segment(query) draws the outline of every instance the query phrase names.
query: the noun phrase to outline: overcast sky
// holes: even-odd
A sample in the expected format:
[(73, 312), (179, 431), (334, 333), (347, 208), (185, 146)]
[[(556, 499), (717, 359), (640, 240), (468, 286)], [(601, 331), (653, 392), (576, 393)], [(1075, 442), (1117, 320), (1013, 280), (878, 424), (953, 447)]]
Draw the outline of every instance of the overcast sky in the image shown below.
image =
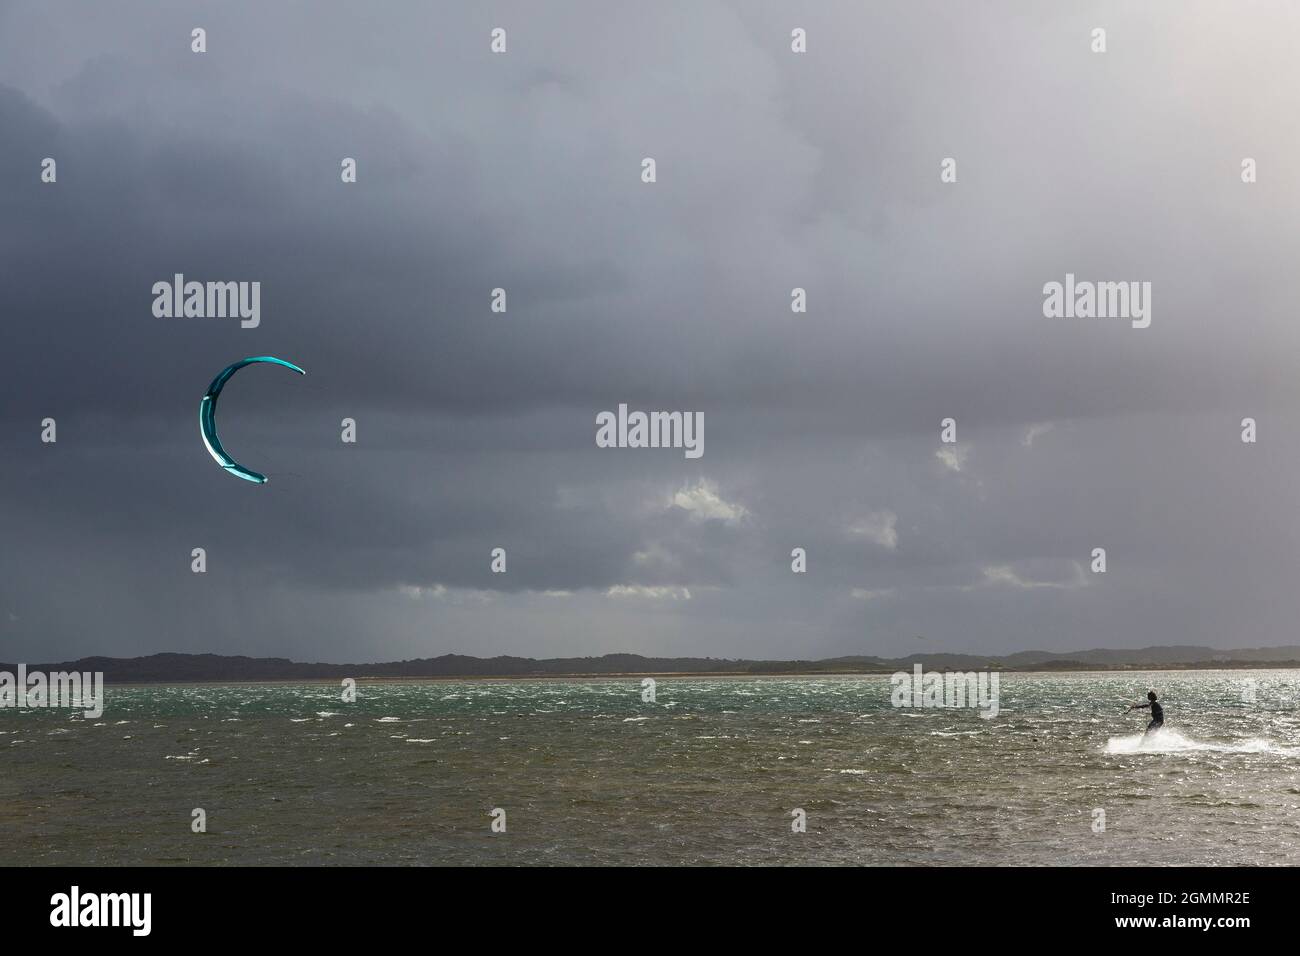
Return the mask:
[[(1227, 647), (1295, 643), (1300, 618), (1296, 250), (1300, 245), (1300, 94), (1295, 3), (623, 3), (223, 3), (0, 3), (0, 661), (188, 650), (357, 662), (458, 653), (554, 656), (615, 652), (784, 658), (1191, 643)], [(619, 407), (704, 413), (704, 454), (595, 447), (595, 415)], [(261, 281), (261, 323), (153, 316), (151, 286), (179, 272), (194, 280)], [(1152, 282), (1152, 323), (1043, 317), (1044, 283), (1079, 279)], [(228, 451), (272, 480), (260, 487), (223, 473), (199, 441), (198, 400), (225, 364), (265, 353), (307, 369), (245, 368), (224, 392), (219, 420)], [(943, 418), (957, 419), (957, 445), (939, 443)], [(507, 30), (508, 53), (490, 53), (491, 28)], [(1241, 442), (1242, 418), (1258, 419), (1258, 443)], [(808, 313), (791, 313), (792, 288), (807, 289)], [(357, 444), (339, 441), (343, 417), (357, 420)], [(340, 182), (342, 158), (357, 159), (358, 182)], [(807, 29), (808, 53), (790, 52), (793, 28)], [(57, 183), (40, 182), (42, 158), (57, 159)], [(944, 157), (957, 159), (957, 183), (939, 182)], [(208, 52), (191, 53), (192, 28), (206, 28)], [(507, 573), (490, 572), (492, 548), (507, 550)], [(193, 548), (207, 549), (208, 572), (191, 573)], [(791, 573), (794, 547), (807, 549), (807, 574)], [(508, 313), (490, 312), (495, 287), (507, 289)], [(642, 158), (657, 160), (657, 183), (641, 182)], [(1107, 53), (1092, 53), (1092, 28), (1106, 28)], [(1257, 160), (1258, 183), (1241, 182), (1244, 157)], [(57, 419), (57, 443), (40, 442), (45, 417)], [(1090, 571), (1095, 547), (1107, 549), (1107, 573)]]

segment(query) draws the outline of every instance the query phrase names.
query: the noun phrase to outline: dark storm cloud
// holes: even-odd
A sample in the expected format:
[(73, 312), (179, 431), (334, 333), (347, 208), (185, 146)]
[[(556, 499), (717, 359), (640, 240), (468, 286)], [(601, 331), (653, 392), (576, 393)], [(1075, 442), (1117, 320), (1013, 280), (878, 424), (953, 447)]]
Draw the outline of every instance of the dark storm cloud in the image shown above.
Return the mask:
[[(12, 659), (181, 649), (361, 660), (443, 652), (557, 654), (613, 650), (784, 657), (908, 651), (919, 632), (936, 647), (990, 650), (1108, 644), (1286, 642), (1298, 603), (1286, 581), (1296, 536), (1291, 487), (1295, 332), (1289, 251), (1296, 247), (1295, 97), (1287, 35), (1298, 15), (1280, 2), (1227, 24), (1211, 4), (1109, 5), (1085, 12), (1032, 6), (694, 4), (642, 9), (526, 4), (483, 10), (411, 3), (366, 11), (293, 4), (50, 6), (0, 5), (0, 196), (5, 372), (0, 388), (0, 648)], [(595, 449), (594, 415), (619, 405), (704, 412), (705, 456)], [(224, 396), (220, 423), (231, 452), (273, 477), (263, 489), (229, 479), (197, 440), (197, 398), (220, 367), (247, 354), (279, 354), (308, 368), (308, 378), (246, 369)], [(1041, 289), (1065, 276), (1153, 283), (1153, 324), (1043, 318)], [(261, 281), (263, 323), (152, 317), (150, 286), (179, 272), (192, 279)], [(963, 459), (937, 459), (939, 420), (956, 417)], [(1260, 418), (1261, 444), (1244, 447), (1236, 437), (1243, 416)], [(487, 31), (507, 27), (511, 52), (491, 56)], [(788, 53), (791, 26), (809, 29), (809, 54)], [(1090, 54), (1088, 30), (1108, 27), (1111, 52)], [(1260, 183), (1239, 182), (1241, 157), (1259, 158)], [(938, 183), (942, 157), (958, 157), (958, 184)], [(1095, 546), (1111, 554), (1106, 576), (1086, 571)], [(191, 27), (208, 28), (209, 53), (189, 52)], [(42, 157), (58, 158), (58, 184), (38, 182)], [(792, 287), (808, 289), (809, 314), (790, 314)], [(359, 444), (339, 443), (341, 418), (358, 420)], [(192, 547), (208, 549), (209, 573), (189, 573)], [(641, 157), (657, 158), (659, 183), (639, 182)], [(39, 444), (43, 417), (58, 419), (59, 443)], [(339, 183), (342, 157), (358, 159), (359, 182)], [(794, 546), (808, 549), (809, 574), (789, 572)], [(508, 573), (489, 572), (491, 548), (507, 548)], [(508, 314), (488, 310), (494, 287), (508, 290)]]

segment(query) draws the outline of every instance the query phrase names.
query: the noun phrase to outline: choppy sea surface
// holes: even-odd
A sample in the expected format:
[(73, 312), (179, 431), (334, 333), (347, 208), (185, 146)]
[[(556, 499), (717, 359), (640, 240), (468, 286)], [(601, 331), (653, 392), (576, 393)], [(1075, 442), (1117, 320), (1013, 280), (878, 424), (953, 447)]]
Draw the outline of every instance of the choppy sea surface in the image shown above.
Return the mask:
[[(1023, 865), (1300, 864), (1300, 672), (1282, 670), (1000, 675), (999, 714), (988, 720), (972, 709), (894, 708), (889, 677), (658, 678), (654, 703), (643, 702), (641, 679), (360, 683), (356, 703), (344, 703), (335, 684), (109, 687), (104, 715), (95, 721), (63, 710), (0, 709), (0, 864), (277, 864), (281, 865), (450, 864)], [(1143, 741), (1146, 712), (1123, 713), (1151, 687), (1162, 693), (1167, 729)], [(191, 830), (196, 807), (206, 812), (206, 833)], [(806, 832), (793, 832), (794, 811), (806, 813)], [(497, 808), (505, 811), (505, 833), (491, 828)]]

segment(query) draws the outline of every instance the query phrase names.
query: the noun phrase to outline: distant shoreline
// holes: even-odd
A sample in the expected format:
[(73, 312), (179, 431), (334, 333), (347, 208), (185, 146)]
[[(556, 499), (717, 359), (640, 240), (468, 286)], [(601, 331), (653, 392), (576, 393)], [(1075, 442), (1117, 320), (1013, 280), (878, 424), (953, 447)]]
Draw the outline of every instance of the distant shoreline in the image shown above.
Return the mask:
[(107, 685), (333, 683), (346, 679), (368, 682), (558, 680), (797, 677), (820, 678), (887, 675), (920, 667), (926, 672), (1069, 673), (1130, 673), (1159, 671), (1300, 670), (1300, 645), (1225, 650), (1184, 644), (1128, 649), (1096, 648), (1065, 653), (1031, 650), (996, 656), (958, 652), (915, 653), (896, 658), (865, 654), (815, 659), (759, 659), (692, 657), (655, 657), (623, 652), (583, 657), (530, 658), (504, 655), (492, 657), (446, 654), (436, 657), (362, 663), (301, 662), (285, 658), (203, 654), (164, 653), (128, 658), (93, 656), (55, 663), (0, 664), (0, 672), (101, 673)]
[[(400, 684), (461, 682), (588, 681), (626, 680), (643, 678), (664, 679), (759, 679), (883, 677), (898, 672), (893, 670), (847, 672), (816, 672), (802, 671), (754, 673), (746, 672), (652, 672), (486, 675), (390, 676), (354, 676), (358, 684)], [(1046, 669), (1002, 669), (999, 673), (1030, 676), (1067, 674), (1092, 675), (1258, 670), (1300, 670), (1300, 663), (1290, 664), (1253, 664), (1230, 666), (1182, 666), (1156, 665), (1149, 667)], [(106, 686), (122, 687), (193, 686), (273, 686), (315, 684), (335, 686), (341, 679), (332, 677), (304, 677), (265, 679), (130, 680), (117, 682), (105, 679)]]

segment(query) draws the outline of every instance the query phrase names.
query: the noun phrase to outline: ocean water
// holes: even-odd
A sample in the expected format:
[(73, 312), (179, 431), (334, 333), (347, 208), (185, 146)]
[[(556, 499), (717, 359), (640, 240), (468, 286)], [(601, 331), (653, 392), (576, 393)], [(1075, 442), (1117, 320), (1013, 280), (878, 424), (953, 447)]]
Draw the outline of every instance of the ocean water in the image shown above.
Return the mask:
[[(0, 711), (0, 864), (286, 864), (290, 865), (439, 864), (1033, 865), (1300, 864), (1300, 671), (1214, 671), (1000, 676), (1000, 714), (984, 720), (977, 710), (893, 708), (888, 677), (659, 678), (656, 703), (642, 703), (640, 679), (361, 683), (357, 702), (345, 705), (335, 684), (110, 687), (104, 716), (96, 721), (56, 710)], [(1145, 711), (1124, 715), (1125, 702), (1140, 699), (1150, 686), (1160, 690), (1168, 729), (1144, 741)], [(193, 809), (206, 812), (207, 833), (191, 832)], [(494, 808), (505, 810), (506, 832), (491, 832)], [(791, 831), (796, 808), (806, 812), (807, 832)], [(1105, 832), (1095, 832), (1096, 809), (1105, 811)]]

